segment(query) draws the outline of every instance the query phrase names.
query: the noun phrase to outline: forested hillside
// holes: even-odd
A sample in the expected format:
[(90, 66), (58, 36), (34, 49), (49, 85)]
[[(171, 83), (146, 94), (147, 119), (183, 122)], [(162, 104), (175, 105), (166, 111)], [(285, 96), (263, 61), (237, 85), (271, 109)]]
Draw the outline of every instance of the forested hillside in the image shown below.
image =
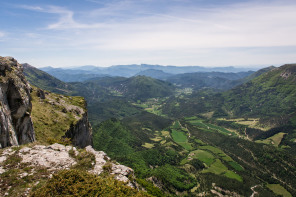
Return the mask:
[[(252, 74), (243, 73), (239, 74), (213, 73), (204, 74), (198, 73), (179, 75), (182, 85), (176, 86), (167, 82), (143, 76), (138, 76), (129, 78), (121, 77), (102, 77), (80, 82), (71, 83), (69, 87), (74, 87), (68, 94), (84, 96), (88, 102), (89, 115), (93, 126), (93, 141), (95, 150), (104, 150), (113, 159), (134, 169), (139, 184), (150, 194), (154, 196), (185, 196), (208, 195), (249, 196), (259, 193), (260, 196), (295, 195), (296, 168), (295, 163), (296, 141), (295, 108), (295, 65), (285, 65), (278, 68), (269, 67)], [(221, 92), (221, 90), (233, 87), (236, 83), (241, 84), (228, 91)]]

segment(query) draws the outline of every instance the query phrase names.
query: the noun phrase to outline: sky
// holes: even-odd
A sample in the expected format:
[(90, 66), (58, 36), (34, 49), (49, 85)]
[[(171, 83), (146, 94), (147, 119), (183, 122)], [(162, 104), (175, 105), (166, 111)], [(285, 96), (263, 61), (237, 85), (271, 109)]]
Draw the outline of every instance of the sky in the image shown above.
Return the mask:
[(69, 67), (85, 65), (105, 66), (133, 64), (151, 64), (185, 66), (244, 66), (278, 65), (296, 62), (296, 0), (291, 0), (0, 0), (0, 56), (12, 56), (21, 63), (28, 63), (36, 67)]

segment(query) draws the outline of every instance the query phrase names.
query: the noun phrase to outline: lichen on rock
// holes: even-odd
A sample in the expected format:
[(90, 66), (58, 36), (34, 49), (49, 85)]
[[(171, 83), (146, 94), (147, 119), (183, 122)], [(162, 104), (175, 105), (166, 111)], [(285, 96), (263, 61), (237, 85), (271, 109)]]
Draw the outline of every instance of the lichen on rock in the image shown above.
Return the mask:
[(22, 72), (23, 70), (22, 66), (12, 57), (0, 57), (0, 124), (0, 139), (1, 149), (8, 146), (19, 145), (35, 141), (35, 137), (32, 120), (30, 115), (32, 107), (30, 94), (31, 88), (29, 84), (26, 80)]
[[(6, 188), (5, 184), (11, 185), (17, 181), (24, 184), (19, 184), (14, 186), (22, 188), (28, 184), (24, 181), (30, 180), (32, 185), (36, 185), (42, 178), (44, 181), (45, 175), (48, 178), (62, 170), (76, 169), (82, 172), (87, 172), (96, 175), (100, 175), (105, 173), (112, 176), (117, 180), (122, 182), (126, 185), (136, 189), (137, 184), (128, 178), (134, 176), (134, 171), (130, 168), (111, 161), (109, 157), (103, 151), (96, 151), (90, 146), (88, 146), (84, 149), (77, 149), (72, 146), (67, 146), (56, 143), (48, 146), (42, 145), (27, 145), (24, 147), (6, 147), (0, 154), (0, 196), (4, 194), (1, 192), (8, 192), (11, 197), (14, 191), (10, 190), (12, 188)], [(94, 162), (90, 162), (87, 168), (82, 169), (78, 168), (80, 160), (81, 159), (88, 161), (86, 157), (95, 157)], [(17, 169), (17, 173), (14, 177), (10, 175), (10, 183), (1, 182), (1, 178), (7, 178), (6, 174), (10, 174), (15, 171)], [(103, 167), (107, 164), (111, 165), (110, 171), (106, 172)], [(27, 195), (19, 193), (18, 196), (25, 196)]]

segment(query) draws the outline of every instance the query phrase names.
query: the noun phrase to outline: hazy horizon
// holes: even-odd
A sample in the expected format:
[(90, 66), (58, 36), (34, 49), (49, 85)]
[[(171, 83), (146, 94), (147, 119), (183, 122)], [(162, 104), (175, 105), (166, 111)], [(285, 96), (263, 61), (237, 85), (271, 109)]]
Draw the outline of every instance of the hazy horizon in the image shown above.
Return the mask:
[(279, 65), (296, 62), (296, 39), (294, 35), (296, 28), (296, 2), (292, 0), (173, 0), (81, 0), (74, 1), (68, 0), (61, 1), (57, 0), (30, 0), (26, 1), (16, 0), (2, 0), (0, 4), (0, 17), (5, 20), (0, 20), (0, 56), (14, 56), (19, 62), (26, 63), (36, 67), (71, 67), (81, 65), (93, 65), (103, 67), (107, 67), (115, 65), (146, 64), (157, 65), (223, 67), (231, 66), (238, 67), (261, 67), (273, 65)]
[[(183, 66), (173, 65), (169, 65), (151, 64), (144, 64), (146, 63), (140, 64), (121, 64), (108, 66), (92, 65), (83, 65), (65, 66), (61, 67), (57, 66), (47, 66), (37, 67), (28, 63), (30, 65), (37, 68), (41, 69), (50, 67), (53, 68), (72, 69), (86, 67), (91, 67), (106, 68), (120, 66), (136, 66), (147, 65), (156, 66), (171, 67), (169, 66), (176, 67), (193, 67), (212, 68), (231, 68), (229, 67), (244, 69), (259, 69), (271, 66), (279, 67), (280, 66), (284, 64), (270, 65), (232, 65), (226, 66), (228, 65), (222, 66), (211, 66), (193, 65), (187, 65)], [(27, 63), (26, 61), (25, 63)], [(23, 62), (22, 64), (24, 64)]]

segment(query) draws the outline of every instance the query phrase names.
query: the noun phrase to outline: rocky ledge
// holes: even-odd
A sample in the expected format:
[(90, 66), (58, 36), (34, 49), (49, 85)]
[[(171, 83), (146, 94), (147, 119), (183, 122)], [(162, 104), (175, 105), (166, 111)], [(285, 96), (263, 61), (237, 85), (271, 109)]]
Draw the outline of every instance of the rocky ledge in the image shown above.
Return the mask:
[[(40, 169), (43, 169), (42, 174), (46, 174), (45, 176), (51, 177), (55, 173), (60, 170), (76, 168), (79, 164), (79, 157), (82, 158), (90, 157), (94, 158), (91, 163), (89, 168), (87, 171), (94, 174), (99, 175), (104, 172), (113, 175), (115, 179), (125, 182), (129, 187), (136, 187), (134, 182), (129, 179), (129, 177), (133, 177), (134, 173), (131, 168), (112, 162), (108, 156), (102, 151), (96, 151), (90, 146), (88, 146), (84, 149), (77, 150), (74, 146), (66, 146), (59, 144), (48, 145), (50, 146), (39, 145), (35, 145), (31, 147), (24, 147), (20, 149), (17, 147), (11, 147), (3, 149), (0, 153), (0, 174), (11, 173), (14, 169), (19, 168), (15, 181), (19, 181), (23, 180), (32, 179), (32, 177), (39, 177)], [(0, 196), (6, 193), (8, 195), (10, 187), (5, 187), (5, 181), (0, 180), (0, 188), (4, 189), (0, 192)], [(33, 186), (38, 184), (40, 180), (36, 179), (34, 183), (30, 184)], [(30, 193), (30, 187), (26, 190), (27, 194), (22, 194), (23, 197)], [(26, 169), (23, 171), (20, 169)]]

